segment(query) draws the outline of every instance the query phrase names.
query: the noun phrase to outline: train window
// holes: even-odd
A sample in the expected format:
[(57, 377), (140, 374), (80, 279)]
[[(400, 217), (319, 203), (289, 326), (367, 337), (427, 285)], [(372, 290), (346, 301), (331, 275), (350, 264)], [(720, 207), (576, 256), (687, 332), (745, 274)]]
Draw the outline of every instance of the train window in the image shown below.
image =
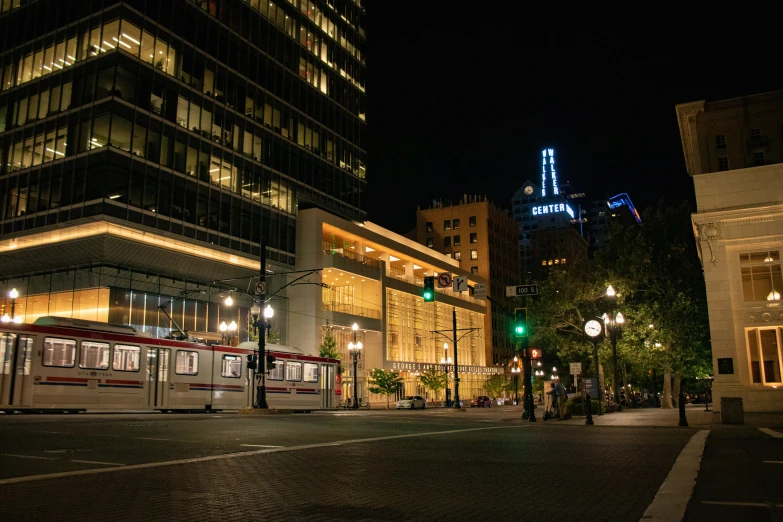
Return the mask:
[(179, 375), (196, 375), (198, 372), (198, 352), (179, 350), (177, 352), (175, 373)]
[(96, 369), (105, 370), (109, 368), (110, 344), (90, 341), (81, 341), (81, 351), (79, 367), (85, 369)]
[(304, 382), (318, 382), (318, 364), (310, 363), (304, 363)]
[(76, 347), (76, 341), (71, 339), (51, 338), (45, 338), (44, 343), (44, 348), (42, 358), (42, 363), (44, 366), (67, 367), (74, 367)]
[(275, 361), (269, 369), (268, 379), (280, 381), (283, 380), (284, 374), (283, 375), (284, 367), (284, 361)]
[(293, 362), (289, 361), (285, 363), (286, 371), (286, 381), (302, 381), (302, 362)]
[(139, 371), (140, 348), (136, 346), (115, 344), (114, 349), (113, 369), (119, 371)]
[(228, 355), (223, 355), (222, 360), (222, 377), (231, 378), (241, 378), (241, 367), (242, 361), (240, 356)]

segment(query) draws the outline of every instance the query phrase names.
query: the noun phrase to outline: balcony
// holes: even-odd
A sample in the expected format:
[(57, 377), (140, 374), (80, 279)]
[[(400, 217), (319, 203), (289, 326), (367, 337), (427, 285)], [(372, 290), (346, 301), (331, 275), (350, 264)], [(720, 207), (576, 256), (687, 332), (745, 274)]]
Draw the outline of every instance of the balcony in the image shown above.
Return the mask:
[(380, 269), (380, 261), (352, 251), (334, 247), (330, 242), (323, 242), (323, 255), (331, 255), (338, 256), (375, 269)]
[(322, 302), (322, 311), (342, 313), (356, 316), (379, 320), (381, 319), (381, 312), (378, 310), (347, 304), (331, 302)]

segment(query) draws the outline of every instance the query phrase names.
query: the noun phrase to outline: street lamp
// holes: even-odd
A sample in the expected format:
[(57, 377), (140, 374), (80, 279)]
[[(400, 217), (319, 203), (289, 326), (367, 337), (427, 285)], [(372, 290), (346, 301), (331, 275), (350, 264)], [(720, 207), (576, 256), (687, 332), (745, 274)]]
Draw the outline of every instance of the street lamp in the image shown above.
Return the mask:
[(259, 320), (261, 313), (261, 308), (258, 303), (254, 303), (250, 310), (258, 338), (258, 346), (256, 358), (256, 377), (259, 373), (261, 377), (261, 385), (257, 387), (257, 394), (255, 408), (264, 409), (268, 409), (268, 405), (266, 396), (265, 376), (266, 378), (268, 360), (266, 353), (265, 339), (268, 331), (271, 326), (269, 319), (273, 317), (274, 311), (268, 303), (263, 311), (264, 322), (259, 329)]
[(19, 292), (14, 288), (7, 294), (11, 300), (11, 306), (10, 315), (7, 313), (0, 318), (0, 322), (6, 322), (22, 323), (22, 317), (15, 317), (15, 301), (19, 296)]
[(359, 328), (358, 324), (355, 322), (352, 326), (353, 336), (353, 341), (348, 343), (348, 349), (353, 361), (353, 375), (354, 379), (353, 402), (352, 409), (358, 409), (358, 384), (357, 386), (358, 360), (363, 346), (361, 342), (357, 340), (357, 332)]
[(229, 343), (230, 345), (233, 341), (234, 333), (237, 329), (237, 325), (235, 321), (232, 321), (227, 327), (229, 334), (228, 339), (229, 337)]
[(222, 344), (226, 344), (226, 332), (228, 328), (228, 324), (224, 321), (220, 323), (219, 328), (220, 331), (222, 336)]
[(615, 316), (616, 296), (616, 292), (610, 284), (606, 290), (606, 295), (610, 301), (610, 315), (604, 315), (604, 320), (610, 331), (610, 336), (612, 347), (613, 369), (613, 392), (618, 411), (623, 411), (620, 404), (619, 383), (619, 371), (617, 359), (617, 346), (616, 346), (619, 330), (625, 322), (623, 315), (618, 312)]
[(517, 356), (514, 357), (512, 365), (511, 372), (514, 378), (515, 400), (515, 405), (518, 405), (518, 381), (519, 375), (522, 371), (519, 365), (519, 360)]
[(224, 304), (229, 307), (231, 307), (233, 304), (232, 291), (230, 291), (229, 296), (225, 299)]
[[(443, 347), (444, 350), (443, 355), (440, 359), (440, 363), (443, 367), (443, 370), (446, 375), (446, 391), (448, 391), (448, 365), (450, 365), (454, 362), (448, 353), (449, 347), (447, 342), (444, 342)], [(444, 407), (448, 407), (448, 403), (446, 399), (444, 399)]]

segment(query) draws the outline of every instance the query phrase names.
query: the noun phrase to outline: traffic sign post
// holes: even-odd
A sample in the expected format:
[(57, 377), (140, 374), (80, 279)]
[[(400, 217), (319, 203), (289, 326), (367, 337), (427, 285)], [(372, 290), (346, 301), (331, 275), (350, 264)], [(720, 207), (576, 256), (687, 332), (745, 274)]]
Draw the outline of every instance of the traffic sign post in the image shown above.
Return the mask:
[(453, 292), (463, 292), (468, 291), (468, 278), (465, 276), (458, 276), (453, 279)]
[(440, 273), (437, 278), (439, 288), (447, 288), (452, 285), (452, 275), (449, 273)]
[(538, 295), (538, 289), (537, 285), (519, 285), (515, 286), (506, 286), (506, 297), (513, 297), (533, 295)]
[(580, 375), (581, 373), (581, 363), (577, 362), (576, 363), (572, 362), (570, 364), (569, 362), (570, 370), (570, 374), (573, 375)]
[(485, 299), (487, 295), (487, 291), (486, 284), (475, 284), (473, 288), (473, 297), (477, 299)]

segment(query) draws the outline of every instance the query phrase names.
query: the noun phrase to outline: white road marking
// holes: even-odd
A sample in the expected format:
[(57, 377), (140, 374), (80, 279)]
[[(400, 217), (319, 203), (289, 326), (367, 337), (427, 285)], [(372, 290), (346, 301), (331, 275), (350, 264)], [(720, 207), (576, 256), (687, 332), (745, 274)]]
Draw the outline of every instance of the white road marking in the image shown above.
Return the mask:
[(44, 453), (65, 453), (69, 450), (64, 449), (61, 449), (57, 450), (44, 450)]
[(0, 456), (12, 457), (21, 458), (35, 459), (46, 460), (58, 460), (54, 457), (49, 457), (35, 456), (29, 455), (7, 454), (0, 454)]
[(279, 448), (283, 446), (275, 445), (271, 445), (251, 444), (240, 444), (240, 446), (245, 447), (255, 447), (274, 448)]
[(709, 430), (701, 430), (692, 436), (679, 455), (669, 473), (659, 489), (655, 497), (643, 515), (640, 520), (649, 521), (661, 521), (682, 520), (693, 491), (698, 473), (701, 459)]
[(762, 461), (763, 463), (770, 464), (783, 464), (783, 461)]
[(197, 442), (195, 441), (190, 440), (174, 439), (162, 438), (146, 437), (135, 437), (135, 439), (142, 440), (164, 441), (188, 442)]
[(370, 438), (359, 439), (285, 447), (264, 449), (185, 459), (129, 465), (111, 468), (101, 468), (18, 477), (0, 479), (0, 486), (5, 485), (59, 478), (129, 470), (143, 469), (230, 459), (235, 458), (245, 458), (249, 456), (272, 453), (287, 452), (341, 445), (417, 437), (502, 429), (519, 429), (519, 426), (495, 426), (487, 427), (427, 432)]
[(774, 430), (767, 428), (757, 428), (764, 433), (769, 435), (775, 438), (783, 438), (783, 433), (778, 432)]
[(723, 501), (702, 501), (702, 504), (719, 505), (746, 506), (744, 507), (783, 507), (783, 504), (766, 503), (756, 502), (745, 502)]
[(124, 466), (126, 465), (121, 463), (103, 462), (99, 461), (83, 460), (74, 460), (76, 459), (69, 461), (72, 462), (78, 463), (93, 464), (103, 465), (116, 466)]

